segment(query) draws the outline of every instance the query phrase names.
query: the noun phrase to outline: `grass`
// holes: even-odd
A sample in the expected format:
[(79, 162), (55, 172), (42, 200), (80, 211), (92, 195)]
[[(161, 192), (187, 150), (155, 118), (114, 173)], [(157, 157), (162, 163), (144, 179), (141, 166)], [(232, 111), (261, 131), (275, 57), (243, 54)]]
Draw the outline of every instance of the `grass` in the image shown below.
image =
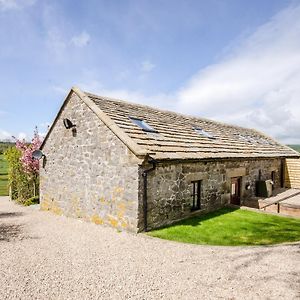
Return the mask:
[(8, 195), (8, 166), (7, 162), (4, 158), (4, 155), (0, 154), (0, 196), (4, 196)]
[(196, 244), (223, 245), (265, 245), (276, 244), (286, 242), (294, 242), (300, 240), (300, 219), (287, 218), (271, 215), (238, 209), (224, 208), (217, 211), (201, 216), (192, 218), (179, 222), (174, 225), (149, 232), (148, 234), (154, 237), (181, 242)]

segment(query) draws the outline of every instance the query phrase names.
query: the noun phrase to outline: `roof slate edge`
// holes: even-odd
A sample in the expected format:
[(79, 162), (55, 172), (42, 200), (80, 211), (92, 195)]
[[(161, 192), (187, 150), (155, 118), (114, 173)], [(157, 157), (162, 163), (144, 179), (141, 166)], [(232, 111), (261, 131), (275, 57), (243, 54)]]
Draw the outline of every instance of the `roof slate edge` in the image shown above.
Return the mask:
[[(162, 113), (167, 113), (172, 114), (186, 118), (189, 118), (201, 121), (220, 125), (229, 128), (242, 129), (240, 130), (252, 131), (253, 129), (247, 127), (243, 127), (238, 125), (227, 123), (211, 119), (188, 114), (181, 113), (166, 109), (159, 108), (155, 106), (152, 106), (138, 103), (127, 100), (106, 96), (98, 95), (85, 91), (85, 94), (92, 97), (101, 99), (102, 100), (106, 100), (118, 102), (125, 104), (128, 104), (140, 107), (141, 108), (146, 108), (152, 110), (158, 111)], [(260, 132), (256, 130), (255, 130), (253, 131)]]
[(254, 129), (252, 128), (251, 130), (265, 137), (266, 138), (271, 140), (277, 144), (278, 144), (293, 152), (294, 152), (295, 156), (299, 158), (300, 157), (300, 153), (297, 151), (288, 146), (289, 145), (283, 144), (281, 143), (276, 140), (263, 132), (258, 131), (260, 130)]
[(149, 154), (147, 150), (142, 148), (133, 141), (126, 133), (122, 131), (112, 119), (108, 116), (83, 92), (77, 87), (73, 86), (65, 98), (63, 103), (61, 107), (49, 129), (39, 149), (42, 150), (49, 136), (58, 120), (72, 93), (74, 93), (89, 107), (106, 126), (126, 145), (136, 156), (145, 156)]
[(46, 134), (40, 147), (40, 150), (42, 150), (48, 138), (61, 114), (69, 99), (72, 94), (73, 90), (71, 89), (65, 98), (61, 107), (55, 118), (50, 127), (48, 130), (47, 134)]
[(188, 161), (195, 162), (200, 162), (215, 161), (219, 161), (244, 160), (256, 160), (277, 159), (300, 159), (300, 155), (292, 156), (291, 154), (290, 156), (284, 155), (276, 155), (272, 156), (268, 155), (264, 156), (230, 156), (210, 157), (194, 157), (196, 158), (191, 157), (181, 158), (183, 157), (171, 158), (162, 158), (153, 156), (149, 156), (157, 162), (190, 162)]
[(149, 152), (145, 149), (141, 147), (132, 140), (113, 120), (105, 113), (90, 99), (88, 95), (87, 95), (77, 87), (73, 86), (72, 89), (82, 101), (86, 102), (85, 103), (98, 117), (119, 139), (137, 156), (145, 156), (149, 154)]

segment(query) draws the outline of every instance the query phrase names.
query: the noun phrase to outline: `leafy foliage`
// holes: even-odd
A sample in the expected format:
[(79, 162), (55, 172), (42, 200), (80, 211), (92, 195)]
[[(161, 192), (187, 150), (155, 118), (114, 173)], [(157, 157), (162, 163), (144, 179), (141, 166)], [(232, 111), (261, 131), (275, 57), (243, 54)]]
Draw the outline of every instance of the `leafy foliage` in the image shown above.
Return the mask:
[(5, 153), (5, 157), (8, 162), (9, 168), (8, 177), (12, 200), (16, 200), (24, 205), (28, 199), (38, 196), (39, 188), (39, 162), (32, 158), (32, 152), (38, 149), (41, 144), (41, 140), (38, 134), (37, 129), (34, 133), (34, 137), (31, 143), (28, 143), (24, 140), (16, 140), (16, 146), (8, 149)]
[(39, 196), (35, 196), (33, 197), (32, 197), (26, 200), (23, 204), (24, 206), (28, 206), (36, 204), (39, 204)]
[(14, 143), (10, 142), (0, 142), (0, 155), (4, 153), (7, 149), (14, 146)]
[(4, 155), (0, 154), (0, 196), (7, 196), (8, 194), (8, 170), (7, 162), (4, 157)]

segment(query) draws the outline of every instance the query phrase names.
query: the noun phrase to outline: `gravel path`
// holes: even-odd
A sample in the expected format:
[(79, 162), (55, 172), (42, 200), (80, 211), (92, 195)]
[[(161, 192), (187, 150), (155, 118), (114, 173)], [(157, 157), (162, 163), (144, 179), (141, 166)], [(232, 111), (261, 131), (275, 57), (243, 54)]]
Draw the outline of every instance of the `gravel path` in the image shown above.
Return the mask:
[(120, 233), (110, 228), (54, 215), (48, 212), (41, 212), (35, 207), (19, 207), (4, 197), (0, 197), (0, 299), (190, 299), (300, 299), (300, 244), (265, 247), (221, 247), (188, 245), (156, 239), (139, 234)]

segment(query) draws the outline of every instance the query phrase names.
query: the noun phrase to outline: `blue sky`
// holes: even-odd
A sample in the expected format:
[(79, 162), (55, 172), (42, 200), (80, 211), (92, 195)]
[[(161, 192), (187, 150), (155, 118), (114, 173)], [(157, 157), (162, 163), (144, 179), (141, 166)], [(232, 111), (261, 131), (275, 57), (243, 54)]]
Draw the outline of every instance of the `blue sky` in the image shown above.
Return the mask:
[(254, 128), (261, 130), (285, 143), (300, 143), (300, 1), (269, 0), (251, 1), (241, 0), (181, 1), (155, 0), (141, 1), (110, 0), (102, 1), (84, 1), (0, 0), (0, 140), (11, 136), (30, 137), (36, 124), (42, 133), (46, 132), (47, 124), (51, 123), (71, 86), (76, 85), (88, 91), (195, 115)]

